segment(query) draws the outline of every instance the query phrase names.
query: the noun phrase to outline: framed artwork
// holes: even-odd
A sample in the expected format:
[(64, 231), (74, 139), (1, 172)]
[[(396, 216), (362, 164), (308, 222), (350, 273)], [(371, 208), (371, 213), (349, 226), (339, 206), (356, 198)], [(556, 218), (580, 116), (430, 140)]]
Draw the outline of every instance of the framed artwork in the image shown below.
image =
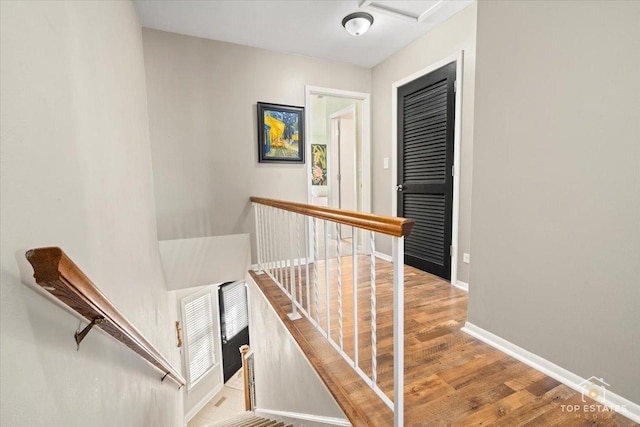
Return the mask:
[(311, 154), (312, 162), (311, 166), (312, 170), (312, 185), (321, 186), (327, 186), (327, 146), (323, 144), (311, 144)]
[(299, 107), (257, 102), (259, 163), (304, 163), (304, 107)]

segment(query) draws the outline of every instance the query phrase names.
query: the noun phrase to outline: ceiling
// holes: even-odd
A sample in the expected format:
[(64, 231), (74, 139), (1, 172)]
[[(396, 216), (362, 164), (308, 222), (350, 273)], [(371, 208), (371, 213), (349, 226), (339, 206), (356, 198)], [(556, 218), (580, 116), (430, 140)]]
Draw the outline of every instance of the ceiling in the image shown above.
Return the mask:
[[(141, 24), (145, 27), (187, 35), (256, 47), (276, 51), (298, 54), (370, 68), (381, 62), (473, 2), (475, 0), (389, 0), (246, 0), (134, 0)], [(350, 36), (341, 25), (342, 19), (351, 12), (364, 11), (374, 16), (374, 24), (368, 32), (359, 37)]]

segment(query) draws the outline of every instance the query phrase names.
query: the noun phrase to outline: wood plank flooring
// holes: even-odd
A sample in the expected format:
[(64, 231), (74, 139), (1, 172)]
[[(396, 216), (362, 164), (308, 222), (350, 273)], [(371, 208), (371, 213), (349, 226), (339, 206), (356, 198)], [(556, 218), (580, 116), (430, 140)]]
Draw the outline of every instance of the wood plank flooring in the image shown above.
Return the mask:
[[(468, 335), (460, 330), (466, 321), (467, 293), (456, 288), (446, 281), (405, 265), (405, 426), (636, 426), (639, 425), (617, 413), (602, 413), (564, 412), (561, 405), (582, 404), (580, 394), (553, 379)], [(354, 426), (393, 426), (393, 414), (307, 319), (290, 320), (291, 302), (282, 290), (265, 274), (250, 273), (253, 278), (301, 347), (338, 403)], [(354, 329), (358, 330), (358, 365), (369, 376), (372, 370), (371, 337), (370, 269), (368, 257), (358, 256), (357, 321), (353, 322), (353, 265), (349, 256), (341, 258), (343, 329), (342, 345), (348, 355), (354, 359)], [(378, 259), (375, 267), (377, 307), (377, 358), (378, 386), (393, 400), (393, 369), (392, 264)], [(326, 330), (328, 319), (331, 338), (339, 345), (337, 286), (337, 262), (335, 258), (318, 264), (318, 301), (312, 286), (307, 291), (306, 268), (295, 269), (296, 292), (304, 307)], [(330, 302), (327, 306), (325, 278), (328, 274)], [(314, 265), (310, 265), (309, 276), (313, 283), (315, 275)], [(292, 280), (284, 280), (290, 290)]]

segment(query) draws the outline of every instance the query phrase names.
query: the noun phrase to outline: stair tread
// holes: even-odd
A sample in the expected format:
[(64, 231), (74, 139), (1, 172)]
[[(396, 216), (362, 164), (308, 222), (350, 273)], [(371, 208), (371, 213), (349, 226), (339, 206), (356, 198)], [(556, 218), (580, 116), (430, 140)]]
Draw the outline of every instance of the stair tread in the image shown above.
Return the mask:
[(206, 427), (243, 427), (248, 425), (245, 423), (251, 423), (261, 419), (251, 412), (247, 412), (229, 419), (222, 420), (214, 424), (209, 425)]
[(251, 412), (247, 412), (230, 419), (226, 419), (214, 424), (209, 425), (206, 427), (293, 427), (293, 424), (289, 424), (285, 426), (285, 423), (281, 421), (277, 421), (257, 416)]
[(274, 425), (275, 421), (267, 419), (261, 418), (259, 422), (256, 422), (249, 425), (252, 427), (270, 427)]

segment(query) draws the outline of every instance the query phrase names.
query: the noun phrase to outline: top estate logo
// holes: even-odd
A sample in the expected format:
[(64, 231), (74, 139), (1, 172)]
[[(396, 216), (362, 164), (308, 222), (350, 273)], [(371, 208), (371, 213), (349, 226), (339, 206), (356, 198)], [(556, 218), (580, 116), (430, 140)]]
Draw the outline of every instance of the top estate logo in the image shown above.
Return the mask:
[[(611, 386), (602, 379), (593, 376), (578, 384), (581, 390), (583, 405), (560, 405), (563, 412), (577, 413), (581, 411), (591, 417), (598, 417), (600, 412), (604, 415), (613, 411), (623, 413), (627, 411), (626, 405), (622, 405), (607, 403), (607, 386)], [(593, 401), (597, 402), (594, 405)]]
[(579, 384), (581, 390), (582, 398), (582, 402), (587, 403), (587, 397), (594, 400), (598, 402), (604, 402), (606, 399), (606, 386), (611, 386), (602, 379), (604, 378), (599, 378), (592, 376)]

